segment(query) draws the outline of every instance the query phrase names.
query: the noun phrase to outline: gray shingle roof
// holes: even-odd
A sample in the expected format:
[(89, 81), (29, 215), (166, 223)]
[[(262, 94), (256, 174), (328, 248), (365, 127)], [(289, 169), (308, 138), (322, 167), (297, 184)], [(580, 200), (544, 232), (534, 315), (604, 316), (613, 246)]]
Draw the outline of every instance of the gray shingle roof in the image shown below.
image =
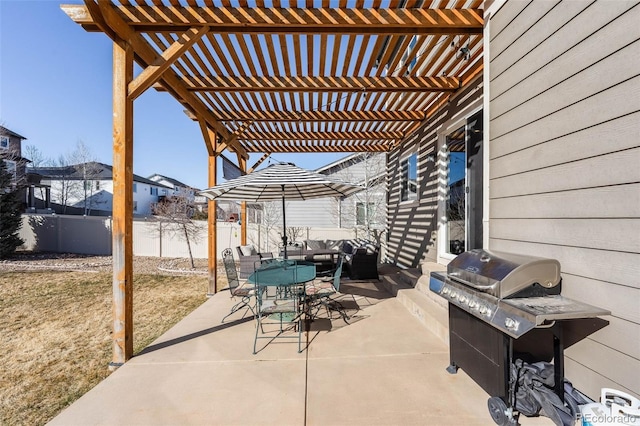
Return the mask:
[[(95, 162), (88, 162), (79, 164), (60, 167), (49, 167), (27, 168), (28, 172), (40, 174), (41, 176), (53, 178), (60, 177), (64, 177), (71, 180), (79, 180), (84, 179), (85, 174), (82, 167), (86, 167), (87, 173), (91, 176), (91, 180), (113, 180), (113, 174), (112, 166), (103, 163)], [(134, 174), (133, 177), (134, 182), (143, 183), (172, 189), (170, 187)]]

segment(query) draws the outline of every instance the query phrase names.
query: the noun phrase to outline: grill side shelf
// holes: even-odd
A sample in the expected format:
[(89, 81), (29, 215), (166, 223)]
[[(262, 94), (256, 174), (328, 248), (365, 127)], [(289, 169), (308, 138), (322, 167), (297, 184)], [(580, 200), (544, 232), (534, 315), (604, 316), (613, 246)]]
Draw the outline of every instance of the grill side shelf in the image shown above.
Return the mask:
[(600, 308), (559, 295), (552, 295), (550, 296), (524, 298), (506, 299), (501, 301), (501, 307), (508, 311), (516, 314), (521, 313), (525, 313), (534, 318), (537, 326), (547, 322), (557, 320), (571, 319), (588, 318), (610, 315), (610, 311)]

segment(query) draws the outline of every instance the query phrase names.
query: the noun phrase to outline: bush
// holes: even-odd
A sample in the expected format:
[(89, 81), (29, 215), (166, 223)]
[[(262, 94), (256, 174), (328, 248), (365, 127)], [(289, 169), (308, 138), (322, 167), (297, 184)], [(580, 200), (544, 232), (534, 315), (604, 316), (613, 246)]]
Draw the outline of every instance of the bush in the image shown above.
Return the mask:
[(7, 171), (4, 159), (0, 163), (0, 258), (5, 258), (13, 254), (18, 247), (23, 244), (23, 240), (19, 237), (18, 232), (22, 224), (21, 213), (21, 201), (19, 197), (20, 191), (12, 182), (13, 178), (12, 174)]

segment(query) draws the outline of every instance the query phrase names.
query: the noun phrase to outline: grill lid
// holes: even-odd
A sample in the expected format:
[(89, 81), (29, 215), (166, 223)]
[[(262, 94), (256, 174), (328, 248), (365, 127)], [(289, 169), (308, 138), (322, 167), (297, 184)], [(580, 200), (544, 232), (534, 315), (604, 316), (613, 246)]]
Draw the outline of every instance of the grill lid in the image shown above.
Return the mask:
[(558, 285), (561, 281), (560, 270), (560, 264), (557, 260), (517, 254), (479, 249), (473, 249), (459, 255), (447, 265), (447, 274), (449, 278), (499, 298), (506, 298), (537, 283), (545, 289), (550, 289)]

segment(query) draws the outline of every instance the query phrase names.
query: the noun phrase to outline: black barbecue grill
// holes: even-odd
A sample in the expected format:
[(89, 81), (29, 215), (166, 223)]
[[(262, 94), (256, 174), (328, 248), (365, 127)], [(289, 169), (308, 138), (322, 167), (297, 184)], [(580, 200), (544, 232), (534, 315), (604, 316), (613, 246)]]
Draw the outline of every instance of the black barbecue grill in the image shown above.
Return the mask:
[[(555, 392), (562, 400), (564, 376), (562, 326), (562, 320), (589, 318), (611, 314), (608, 311), (561, 296), (561, 285), (560, 264), (557, 260), (502, 252), (475, 249), (460, 254), (448, 264), (446, 273), (432, 272), (430, 276), (430, 290), (445, 298), (449, 303), (450, 366), (446, 369), (454, 374), (460, 367), (490, 395), (489, 406), (493, 419), (499, 424), (513, 424), (513, 391), (510, 387), (510, 369), (514, 359), (514, 354), (540, 352), (554, 359)], [(540, 348), (545, 347), (549, 348), (546, 352)], [(504, 416), (499, 415), (503, 409)]]

